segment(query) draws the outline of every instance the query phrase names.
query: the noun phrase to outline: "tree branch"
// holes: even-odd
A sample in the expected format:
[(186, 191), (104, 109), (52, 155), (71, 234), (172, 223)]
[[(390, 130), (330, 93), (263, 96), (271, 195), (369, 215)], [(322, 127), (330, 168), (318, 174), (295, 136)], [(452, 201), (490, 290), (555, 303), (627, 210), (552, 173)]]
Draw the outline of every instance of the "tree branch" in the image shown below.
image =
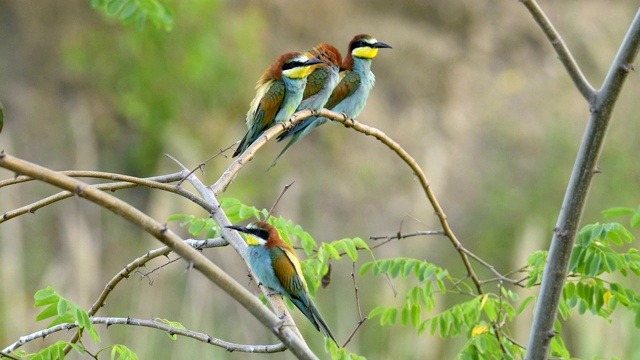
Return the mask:
[[(271, 345), (246, 345), (233, 343), (214, 338), (204, 333), (174, 327), (154, 319), (149, 320), (130, 318), (96, 317), (90, 317), (91, 324), (103, 324), (107, 326), (116, 325), (128, 325), (146, 327), (155, 329), (165, 331), (172, 335), (178, 335), (194, 339), (206, 343), (223, 348), (230, 352), (237, 351), (251, 353), (272, 353), (285, 351), (287, 349), (282, 343)], [(40, 338), (44, 338), (59, 331), (73, 329), (79, 326), (75, 323), (63, 323), (19, 338), (19, 340), (7, 347), (1, 352), (6, 353), (14, 351), (29, 342)]]
[[(72, 177), (84, 177), (105, 178), (113, 180), (122, 180), (122, 182), (90, 185), (98, 189), (106, 191), (113, 191), (132, 188), (139, 186), (144, 186), (178, 194), (188, 199), (202, 207), (206, 210), (211, 211), (208, 205), (192, 193), (180, 187), (166, 184), (167, 183), (181, 180), (184, 176), (183, 172), (153, 177), (147, 178), (140, 178), (118, 174), (83, 171), (65, 171), (60, 173)], [(0, 219), (0, 224), (15, 217), (29, 213), (33, 213), (39, 209), (46, 206), (73, 196), (74, 194), (68, 191), (63, 191), (43, 199), (16, 209), (5, 212)], [(27, 176), (19, 176), (14, 179), (0, 181), (0, 187), (12, 185), (23, 182), (34, 180)]]
[(520, 0), (527, 9), (538, 24), (557, 53), (558, 57), (576, 86), (585, 99), (590, 103), (595, 99), (597, 91), (591, 85), (583, 74), (568, 48), (552, 24), (535, 0)]
[(568, 269), (571, 254), (593, 176), (596, 171), (597, 161), (602, 150), (604, 140), (614, 106), (640, 47), (640, 10), (638, 10), (605, 79), (602, 89), (598, 92), (592, 106), (590, 118), (571, 175), (554, 232), (543, 277), (539, 298), (536, 307), (526, 358), (527, 360), (544, 359), (548, 356), (551, 340), (555, 334), (553, 328)]

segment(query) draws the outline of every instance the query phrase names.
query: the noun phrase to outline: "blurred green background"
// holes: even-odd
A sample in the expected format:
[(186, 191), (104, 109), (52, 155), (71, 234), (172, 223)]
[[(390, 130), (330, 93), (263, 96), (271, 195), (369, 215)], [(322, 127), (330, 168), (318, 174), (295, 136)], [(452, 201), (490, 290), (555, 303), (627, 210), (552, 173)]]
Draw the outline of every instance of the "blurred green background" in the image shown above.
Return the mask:
[[(244, 136), (244, 118), (260, 74), (283, 52), (308, 49), (320, 42), (329, 42), (344, 52), (352, 35), (368, 32), (394, 49), (380, 52), (372, 67), (378, 81), (359, 120), (380, 129), (400, 143), (422, 166), (457, 236), (467, 248), (505, 272), (521, 267), (533, 251), (547, 248), (590, 110), (523, 5), (513, 1), (317, 1), (166, 1), (176, 17), (172, 32), (159, 31), (149, 23), (141, 32), (93, 10), (88, 0), (0, 0), (0, 100), (6, 109), (0, 149), (56, 170), (81, 169), (106, 171), (146, 177), (180, 170), (162, 154), (168, 153), (192, 167)], [(440, 228), (431, 208), (409, 169), (379, 142), (338, 125), (325, 125), (294, 147), (273, 170), (266, 170), (283, 145), (271, 142), (247, 165), (223, 196), (236, 197), (248, 204), (269, 208), (285, 184), (295, 181), (276, 211), (298, 223), (320, 241)], [(47, 324), (34, 322), (33, 293), (48, 285), (87, 309), (108, 281), (130, 261), (161, 244), (114, 215), (77, 199), (69, 199), (0, 225), (0, 343), (3, 347)], [(153, 274), (153, 284), (134, 276), (117, 287), (98, 316), (160, 317), (182, 322), (185, 326), (231, 342), (258, 344), (276, 340), (235, 302), (180, 261)], [(599, 87), (638, 6), (634, 2), (568, 1), (541, 3), (595, 87)], [(640, 82), (634, 72), (622, 92), (599, 166), (603, 171), (594, 180), (583, 223), (601, 221), (600, 210), (615, 206), (636, 206), (639, 200), (640, 167), (634, 158), (640, 149), (637, 104)], [(412, 328), (377, 326), (377, 320), (365, 323), (348, 349), (370, 358), (452, 359), (463, 340), (417, 335)], [(603, 357), (640, 358), (631, 316), (621, 309), (611, 325), (590, 315), (575, 316), (565, 324), (563, 335), (573, 355), (586, 358)], [(125, 343), (143, 359), (186, 358), (268, 359), (292, 356), (234, 354), (184, 338), (174, 342), (157, 330), (113, 326), (100, 329), (104, 344)], [(332, 284), (318, 294), (318, 306), (338, 339), (345, 340), (358, 321), (349, 262), (334, 263)], [(449, 269), (454, 276), (464, 276), (458, 256), (444, 237), (397, 240), (377, 250), (376, 257), (412, 256)], [(178, 212), (205, 217), (206, 213), (183, 199), (166, 193), (137, 189), (114, 193), (161, 221)], [(401, 304), (407, 284), (397, 283), (401, 295), (395, 299), (384, 280), (367, 276), (359, 280), (364, 313), (379, 304)], [(0, 211), (8, 211), (54, 193), (53, 187), (31, 183), (0, 189)], [(207, 250), (205, 254), (242, 283), (248, 283), (246, 268), (230, 248)], [(211, 185), (232, 161), (220, 156), (208, 164), (201, 178)], [(313, 349), (322, 354), (322, 337), (297, 313), (295, 318)], [(526, 346), (531, 318), (527, 311), (512, 328), (514, 338)], [(28, 352), (55, 341), (54, 337), (24, 346)], [(441, 302), (440, 307), (457, 300), (454, 295)], [(175, 222), (171, 228), (185, 235)], [(2, 179), (14, 175), (3, 171)]]

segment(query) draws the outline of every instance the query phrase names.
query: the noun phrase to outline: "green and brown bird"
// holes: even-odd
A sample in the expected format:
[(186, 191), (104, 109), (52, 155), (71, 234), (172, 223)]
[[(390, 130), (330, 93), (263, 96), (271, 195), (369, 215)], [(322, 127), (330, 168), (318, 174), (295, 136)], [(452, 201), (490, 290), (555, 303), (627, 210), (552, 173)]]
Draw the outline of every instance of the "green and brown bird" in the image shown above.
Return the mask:
[[(379, 49), (392, 47), (379, 41), (369, 35), (361, 34), (356, 36), (349, 42), (348, 52), (341, 65), (340, 80), (324, 107), (336, 112), (345, 114), (351, 118), (356, 118), (363, 110), (375, 82), (375, 76), (370, 70), (372, 59), (376, 57)], [(287, 133), (281, 136), (279, 140), (293, 137), (277, 158), (276, 163), (287, 149), (307, 135), (315, 128), (330, 120), (325, 118), (312, 116), (300, 123)]]
[[(302, 101), (296, 110), (296, 112), (307, 109), (318, 111), (324, 107), (339, 81), (339, 77), (340, 67), (342, 63), (342, 56), (337, 48), (329, 44), (323, 43), (304, 53), (309, 57), (323, 60), (325, 63), (314, 65), (315, 68), (307, 78), (307, 82)], [(274, 161), (270, 167), (274, 166), (282, 156), (294, 142), (289, 142)], [(286, 137), (287, 133), (278, 136), (278, 142)]]
[(228, 226), (226, 227), (246, 234), (246, 241), (248, 245), (247, 255), (253, 271), (262, 285), (281, 295), (288, 297), (297, 308), (308, 318), (315, 328), (338, 344), (309, 294), (308, 287), (303, 275), (300, 263), (297, 256), (291, 247), (282, 240), (277, 230), (270, 224), (263, 222), (255, 222), (245, 227), (239, 226)]
[(265, 71), (258, 81), (256, 87), (256, 95), (252, 102), (246, 116), (247, 132), (233, 155), (235, 157), (241, 154), (267, 130), (275, 124), (289, 119), (301, 102), (306, 83), (306, 78), (313, 69), (313, 65), (322, 63), (320, 59), (310, 58), (303, 54), (296, 52), (291, 52), (282, 55)]

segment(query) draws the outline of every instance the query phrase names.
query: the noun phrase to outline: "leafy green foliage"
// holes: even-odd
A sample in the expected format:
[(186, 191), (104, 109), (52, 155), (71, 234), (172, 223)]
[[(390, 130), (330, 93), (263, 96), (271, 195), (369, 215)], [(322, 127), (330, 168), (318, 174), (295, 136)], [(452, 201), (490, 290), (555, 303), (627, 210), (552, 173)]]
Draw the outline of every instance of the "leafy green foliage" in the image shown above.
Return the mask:
[(268, 214), (268, 210), (264, 209), (260, 211), (256, 208), (252, 206), (248, 206), (241, 203), (240, 200), (233, 198), (225, 198), (220, 200), (220, 205), (223, 210), (231, 222), (234, 223), (241, 222), (253, 217), (254, 218), (259, 221), (263, 220)]
[(47, 360), (56, 359), (65, 360), (64, 349), (67, 345), (73, 346), (71, 347), (83, 356), (86, 352), (83, 348), (75, 344), (70, 343), (65, 341), (59, 341), (54, 344), (47, 347), (34, 354), (23, 355), (27, 357), (31, 360)]
[[(597, 223), (587, 225), (578, 233), (577, 243), (572, 254), (569, 271), (577, 280), (566, 284), (563, 293), (563, 299), (569, 308), (577, 308), (580, 315), (587, 311), (607, 319), (615, 307), (619, 304), (635, 312), (637, 318), (640, 317), (640, 297), (632, 290), (626, 288), (621, 284), (604, 280), (600, 276), (606, 273), (611, 274), (618, 272), (626, 277), (630, 272), (640, 277), (640, 255), (637, 249), (633, 248), (626, 252), (617, 252), (611, 245), (621, 246), (634, 240), (633, 235), (622, 225), (618, 223), (611, 223), (601, 224)], [(608, 214), (621, 213), (619, 209), (609, 211)]]
[(170, 9), (161, 2), (157, 0), (91, 0), (92, 8), (102, 8), (107, 15), (118, 18), (123, 24), (127, 25), (136, 22), (139, 30), (143, 29), (148, 18), (154, 25), (158, 29), (162, 28), (168, 31), (172, 29), (174, 24), (174, 20)]
[(631, 215), (630, 222), (630, 226), (636, 228), (640, 227), (640, 204), (638, 207), (634, 208), (621, 207), (611, 208), (603, 211), (602, 214), (606, 218), (621, 216)]
[(350, 352), (345, 348), (339, 347), (331, 340), (325, 338), (325, 351), (331, 354), (331, 359), (336, 360), (366, 360), (366, 358)]
[[(81, 331), (87, 331), (90, 335), (93, 341), (97, 343), (101, 341), (100, 337), (96, 330), (93, 326), (87, 312), (71, 301), (62, 297), (51, 287), (37, 291), (34, 296), (35, 302), (34, 307), (47, 307), (36, 316), (36, 321), (53, 318), (48, 328), (58, 325), (68, 323), (75, 323)], [(65, 341), (59, 341), (54, 344), (47, 347), (34, 354), (27, 354), (23, 351), (18, 351), (14, 354), (34, 360), (43, 360), (58, 359), (63, 360), (65, 357), (64, 348), (69, 346), (81, 355), (85, 355), (86, 351), (80, 337), (80, 344), (77, 344)], [(123, 345), (112, 345), (111, 359), (128, 360), (138, 360), (137, 355)], [(180, 323), (170, 323), (171, 326), (180, 327)]]
[(121, 345), (117, 344), (119, 345), (114, 345), (112, 348), (110, 360), (138, 360), (138, 358), (136, 354), (124, 345)]
[(87, 330), (94, 342), (100, 342), (100, 337), (90, 320), (87, 312), (74, 303), (62, 297), (49, 286), (45, 289), (40, 290), (34, 295), (35, 301), (34, 307), (40, 307), (47, 306), (36, 317), (37, 322), (45, 319), (54, 318), (48, 327), (51, 327), (59, 324), (68, 323), (77, 323), (79, 330)]
[(174, 221), (183, 220), (180, 224), (181, 227), (189, 226), (187, 231), (193, 236), (197, 236), (206, 231), (205, 235), (207, 239), (214, 238), (220, 236), (220, 229), (212, 218), (198, 218), (193, 215), (179, 214), (174, 214), (167, 219), (167, 221)]

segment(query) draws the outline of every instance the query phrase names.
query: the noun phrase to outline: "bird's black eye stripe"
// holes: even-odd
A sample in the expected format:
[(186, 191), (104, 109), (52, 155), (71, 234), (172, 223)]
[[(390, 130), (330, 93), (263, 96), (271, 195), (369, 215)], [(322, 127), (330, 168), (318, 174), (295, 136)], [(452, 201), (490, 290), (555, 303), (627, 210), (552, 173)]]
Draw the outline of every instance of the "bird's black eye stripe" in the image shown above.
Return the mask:
[(354, 43), (353, 44), (352, 50), (357, 48), (364, 47), (371, 47), (372, 45), (367, 42), (363, 40), (359, 40)]
[(251, 234), (262, 239), (267, 240), (268, 240), (269, 234), (267, 230), (261, 229), (251, 229)]
[(301, 66), (302, 64), (303, 66), (303, 62), (297, 61), (290, 61), (292, 62), (285, 63), (283, 64), (282, 69), (283, 71), (286, 70)]

